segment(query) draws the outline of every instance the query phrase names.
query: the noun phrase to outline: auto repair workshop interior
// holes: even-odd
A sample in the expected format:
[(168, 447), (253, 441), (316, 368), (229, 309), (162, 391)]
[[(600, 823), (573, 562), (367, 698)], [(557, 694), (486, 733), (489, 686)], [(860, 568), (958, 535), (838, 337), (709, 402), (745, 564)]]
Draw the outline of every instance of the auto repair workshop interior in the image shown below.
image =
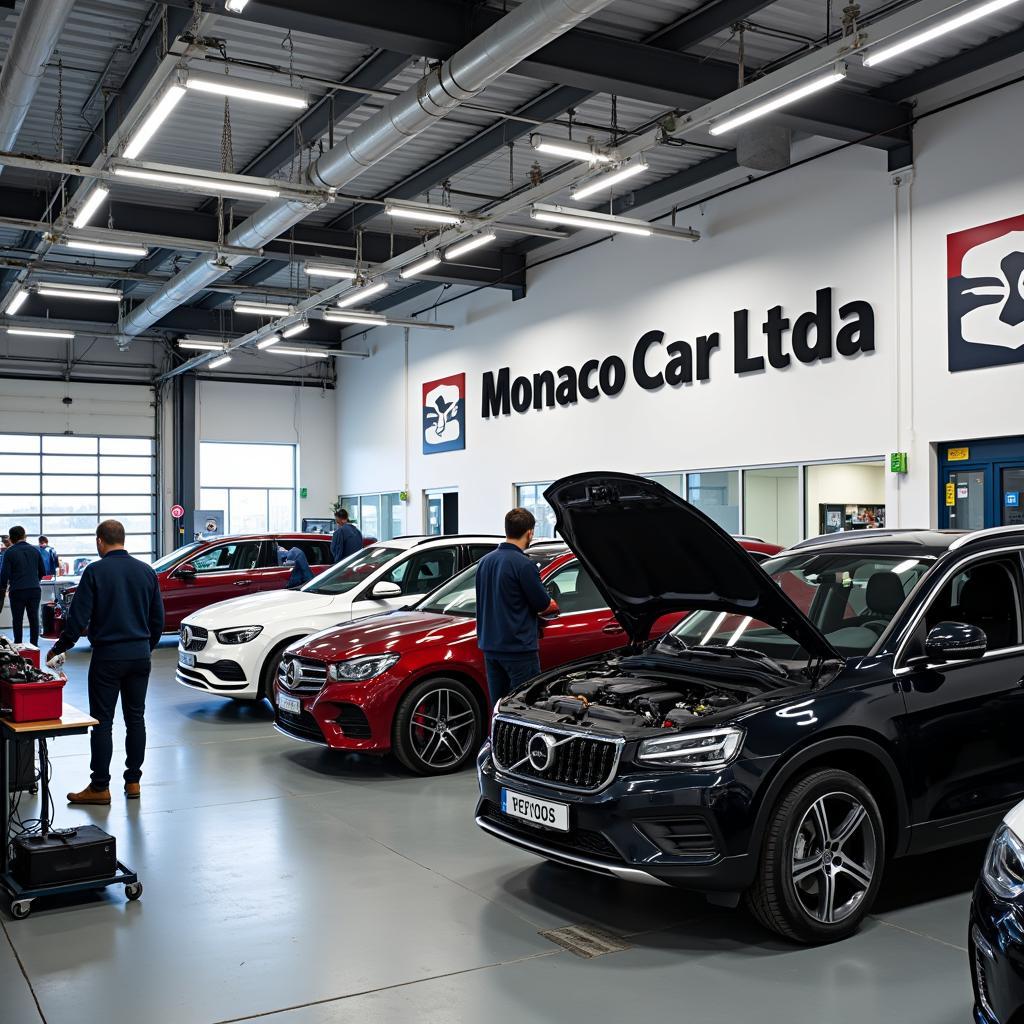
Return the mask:
[(1024, 0), (0, 0), (0, 1020), (5, 1024), (445, 1024), (667, 1020), (692, 1024), (1024, 1024), (1024, 135)]

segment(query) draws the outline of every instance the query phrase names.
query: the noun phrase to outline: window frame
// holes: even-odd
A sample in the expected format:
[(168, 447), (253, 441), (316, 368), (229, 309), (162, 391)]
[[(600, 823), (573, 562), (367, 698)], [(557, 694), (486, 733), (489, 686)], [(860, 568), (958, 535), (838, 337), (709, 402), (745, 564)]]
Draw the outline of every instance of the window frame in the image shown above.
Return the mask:
[[(555, 569), (549, 576), (542, 581), (542, 585), (547, 589), (550, 584), (556, 581), (557, 576), (563, 572), (574, 569), (579, 573), (586, 573), (590, 580), (595, 592), (600, 597), (600, 593), (593, 578), (576, 557)], [(605, 602), (596, 606), (568, 611), (562, 611), (560, 606), (559, 618), (575, 615), (586, 614), (591, 614), (597, 611), (610, 611), (609, 607)], [(557, 598), (552, 598), (557, 601)]]

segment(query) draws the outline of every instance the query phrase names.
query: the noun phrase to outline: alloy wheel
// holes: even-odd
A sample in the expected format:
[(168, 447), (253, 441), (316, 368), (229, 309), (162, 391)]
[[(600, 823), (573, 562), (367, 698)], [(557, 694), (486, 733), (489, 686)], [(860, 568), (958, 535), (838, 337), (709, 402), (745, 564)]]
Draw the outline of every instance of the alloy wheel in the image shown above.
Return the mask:
[(476, 710), (465, 695), (453, 689), (439, 688), (426, 692), (415, 706), (409, 720), (409, 736), (414, 752), (425, 765), (435, 769), (443, 769), (458, 763), (466, 756), (475, 733)]
[(794, 890), (805, 912), (816, 921), (827, 925), (838, 924), (856, 912), (872, 884), (876, 869), (878, 844), (873, 823), (865, 807), (854, 795), (844, 792), (832, 792), (819, 797), (808, 808), (800, 822), (794, 839), (791, 868)]

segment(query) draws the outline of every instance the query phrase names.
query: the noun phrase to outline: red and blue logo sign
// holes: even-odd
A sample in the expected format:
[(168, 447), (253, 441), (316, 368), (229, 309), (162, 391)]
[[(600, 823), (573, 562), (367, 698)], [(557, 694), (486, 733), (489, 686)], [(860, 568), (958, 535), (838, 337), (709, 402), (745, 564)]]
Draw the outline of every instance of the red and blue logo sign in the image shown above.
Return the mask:
[(948, 316), (948, 365), (951, 372), (1019, 362), (1024, 362), (1024, 214), (949, 235), (947, 240)]
[(423, 454), (431, 454), (465, 449), (466, 415), (466, 395), (465, 372), (422, 384), (422, 407)]

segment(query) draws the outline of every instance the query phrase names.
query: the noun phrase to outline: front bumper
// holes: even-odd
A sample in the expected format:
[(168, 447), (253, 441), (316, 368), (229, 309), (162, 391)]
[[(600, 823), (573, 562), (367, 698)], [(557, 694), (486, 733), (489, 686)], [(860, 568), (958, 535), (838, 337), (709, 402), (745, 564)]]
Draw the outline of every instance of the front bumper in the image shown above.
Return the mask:
[(969, 946), (970, 965), (975, 998), (974, 1017), (977, 1024), (1007, 1024), (1018, 1019), (1016, 1015), (1024, 1004), (1024, 906), (1000, 900), (980, 880), (976, 887), (970, 915)]
[[(241, 644), (235, 645), (220, 645), (212, 633), (202, 650), (186, 652), (179, 642), (178, 649), (178, 659), (175, 678), (178, 683), (188, 688), (228, 697), (255, 698), (259, 696), (262, 645)], [(188, 667), (182, 664), (181, 657), (183, 653), (194, 654), (196, 662), (194, 666)]]
[[(746, 890), (753, 883), (758, 857), (750, 852), (754, 817), (752, 776), (762, 775), (770, 759), (743, 762), (715, 772), (649, 770), (623, 760), (614, 781), (598, 792), (580, 793), (556, 788), (496, 769), (488, 742), (477, 759), (480, 796), (476, 811), (477, 826), (504, 841), (542, 857), (588, 871), (629, 880), (669, 884), (692, 890), (734, 894)], [(516, 819), (502, 812), (502, 789), (568, 805), (570, 832), (564, 833)]]

